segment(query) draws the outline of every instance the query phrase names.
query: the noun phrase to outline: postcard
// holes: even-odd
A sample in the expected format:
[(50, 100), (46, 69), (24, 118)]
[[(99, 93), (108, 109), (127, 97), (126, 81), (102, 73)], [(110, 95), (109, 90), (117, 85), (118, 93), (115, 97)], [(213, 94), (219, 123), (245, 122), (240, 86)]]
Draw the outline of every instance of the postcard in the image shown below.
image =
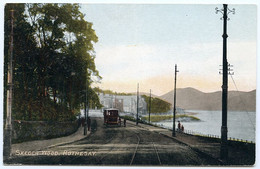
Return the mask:
[(30, 165), (67, 166), (166, 167), (205, 167), (254, 166), (256, 162), (256, 139), (257, 37), (257, 4), (237, 4), (159, 3), (146, 2), (136, 3), (97, 3), (93, 2), (79, 3), (8, 3), (4, 5), (3, 83), (3, 166)]

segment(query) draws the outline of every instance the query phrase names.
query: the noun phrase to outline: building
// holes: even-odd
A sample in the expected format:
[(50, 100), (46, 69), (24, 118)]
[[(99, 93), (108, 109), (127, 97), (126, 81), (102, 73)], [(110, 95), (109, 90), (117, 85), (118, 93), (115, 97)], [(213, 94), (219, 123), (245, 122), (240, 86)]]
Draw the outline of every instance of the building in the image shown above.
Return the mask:
[[(123, 95), (113, 95), (100, 93), (99, 96), (100, 102), (104, 107), (105, 108), (115, 108), (119, 109), (120, 112), (137, 113), (137, 96), (135, 95), (131, 95), (127, 96)], [(146, 114), (147, 112), (147, 104), (144, 99), (140, 95), (139, 97), (139, 113), (142, 114)]]

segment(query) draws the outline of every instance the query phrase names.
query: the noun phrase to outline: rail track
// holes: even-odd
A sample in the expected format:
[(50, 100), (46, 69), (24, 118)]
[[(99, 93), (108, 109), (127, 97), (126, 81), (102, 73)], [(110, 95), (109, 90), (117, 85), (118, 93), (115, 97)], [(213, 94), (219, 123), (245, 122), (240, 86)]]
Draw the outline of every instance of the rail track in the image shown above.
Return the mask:
[[(117, 144), (119, 143), (115, 142), (114, 142), (110, 148), (108, 149), (106, 153), (102, 153), (104, 154), (100, 157), (99, 157), (97, 161), (98, 161), (98, 164), (102, 164), (104, 159), (110, 154), (117, 148)], [(121, 141), (126, 139), (126, 137), (124, 137), (122, 133), (120, 133), (120, 137), (119, 138), (117, 134), (117, 137), (115, 137), (115, 135), (113, 135), (113, 137), (106, 142), (108, 144), (109, 142), (110, 144), (112, 140), (116, 138), (116, 139), (116, 140), (120, 139), (118, 140), (122, 140)]]
[(156, 153), (157, 157), (158, 160), (160, 165), (162, 165), (158, 151), (153, 141), (153, 146)]
[[(119, 138), (118, 133), (112, 132), (110, 133), (109, 134), (110, 138), (107, 139), (102, 143), (103, 145), (97, 149), (100, 150), (105, 147), (109, 144), (112, 144), (110, 143), (114, 141), (112, 140), (118, 140), (123, 139), (121, 140), (125, 139), (123, 135), (122, 134), (121, 132), (120, 136)], [(106, 153), (102, 153), (101, 158), (99, 155), (97, 159), (96, 157), (96, 164), (102, 164), (103, 159), (109, 155), (109, 153), (111, 153), (115, 147), (116, 143), (113, 143), (113, 146), (109, 148), (107, 152)], [(76, 143), (77, 145), (78, 143), (82, 144), (81, 142), (85, 141), (83, 140), (79, 140), (81, 141), (77, 141), (68, 143), (61, 145), (56, 145), (50, 148), (57, 148), (61, 146), (71, 145)], [(76, 156), (71, 158), (71, 161), (74, 161), (80, 158), (83, 158), (80, 156)], [(86, 150), (81, 150), (78, 152), (82, 152)], [(93, 147), (89, 148), (92, 149), (93, 149)]]
[[(123, 133), (119, 132), (121, 133), (112, 132), (113, 130), (108, 134), (111, 136), (109, 139), (105, 140), (105, 141), (102, 146), (99, 147), (97, 151), (99, 155), (97, 156), (96, 157), (96, 163), (94, 164), (104, 164), (105, 158), (106, 158), (114, 152), (112, 151), (115, 151), (118, 147), (117, 148), (118, 143), (119, 143), (125, 140), (127, 137), (124, 136)], [(109, 147), (108, 148), (104, 153), (100, 153), (100, 150), (105, 149), (105, 147)], [(106, 145), (111, 144), (112, 146), (110, 147)], [(74, 160), (75, 160), (80, 157), (75, 157)]]
[(177, 165), (190, 164), (195, 165), (204, 164), (205, 161), (208, 165), (207, 159), (209, 161), (213, 161), (213, 159), (209, 159), (206, 155), (199, 153), (185, 144), (182, 144), (173, 139), (170, 142), (169, 138), (152, 131), (144, 127), (133, 124), (128, 123), (127, 128), (121, 127), (113, 127), (109, 128), (103, 126), (98, 131), (93, 133), (92, 137), (64, 145), (52, 147), (54, 150), (57, 149), (61, 150), (65, 148), (69, 150), (76, 151), (96, 151), (96, 156), (83, 157), (77, 156), (65, 157), (57, 157), (57, 159), (61, 161), (66, 158), (66, 164), (82, 164), (107, 165), (131, 165), (129, 166), (153, 165), (157, 166), (164, 165)]
[(136, 147), (131, 160), (130, 163), (131, 166), (133, 162), (136, 155), (137, 150), (140, 143), (140, 138), (136, 133), (136, 136), (138, 140), (138, 143), (137, 141)]
[(135, 132), (135, 134), (137, 138), (137, 143), (133, 154), (130, 162), (130, 165), (133, 165), (136, 158), (136, 154), (137, 154), (139, 150), (141, 153), (142, 149), (140, 146), (140, 143), (147, 145), (151, 145), (152, 143), (152, 146), (151, 146), (154, 152), (154, 154), (155, 154), (158, 161), (158, 164), (161, 165), (162, 165), (159, 154), (157, 148), (154, 143), (154, 141), (150, 142), (143, 141), (139, 136), (138, 133)]

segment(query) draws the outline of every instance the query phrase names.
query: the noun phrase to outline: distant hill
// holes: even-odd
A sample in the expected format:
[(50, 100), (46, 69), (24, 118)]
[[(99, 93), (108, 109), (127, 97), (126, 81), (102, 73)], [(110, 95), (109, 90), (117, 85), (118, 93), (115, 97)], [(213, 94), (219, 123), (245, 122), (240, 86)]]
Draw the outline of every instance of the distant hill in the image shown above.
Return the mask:
[[(187, 110), (222, 110), (222, 91), (220, 91), (209, 93), (205, 93), (193, 88), (179, 88), (181, 89), (176, 89), (177, 100), (176, 101), (176, 106)], [(254, 90), (249, 92), (235, 91), (229, 91), (228, 96), (228, 110), (235, 111), (256, 111), (256, 90)], [(160, 98), (171, 103), (173, 103), (173, 91), (171, 91), (159, 97)], [(240, 100), (242, 99), (243, 101)]]

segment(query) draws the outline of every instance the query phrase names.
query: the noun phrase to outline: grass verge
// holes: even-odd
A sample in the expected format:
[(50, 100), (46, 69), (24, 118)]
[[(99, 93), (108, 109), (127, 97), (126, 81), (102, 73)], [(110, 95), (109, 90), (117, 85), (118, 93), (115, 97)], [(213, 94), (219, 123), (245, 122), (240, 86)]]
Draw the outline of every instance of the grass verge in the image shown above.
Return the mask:
[[(151, 122), (156, 122), (172, 119), (173, 117), (173, 115), (151, 115), (150, 118)], [(185, 118), (189, 119), (191, 121), (200, 121), (200, 119), (194, 116), (188, 115), (176, 115), (176, 119)], [(144, 116), (143, 115), (142, 120), (148, 121), (149, 119), (149, 117), (148, 116)]]

